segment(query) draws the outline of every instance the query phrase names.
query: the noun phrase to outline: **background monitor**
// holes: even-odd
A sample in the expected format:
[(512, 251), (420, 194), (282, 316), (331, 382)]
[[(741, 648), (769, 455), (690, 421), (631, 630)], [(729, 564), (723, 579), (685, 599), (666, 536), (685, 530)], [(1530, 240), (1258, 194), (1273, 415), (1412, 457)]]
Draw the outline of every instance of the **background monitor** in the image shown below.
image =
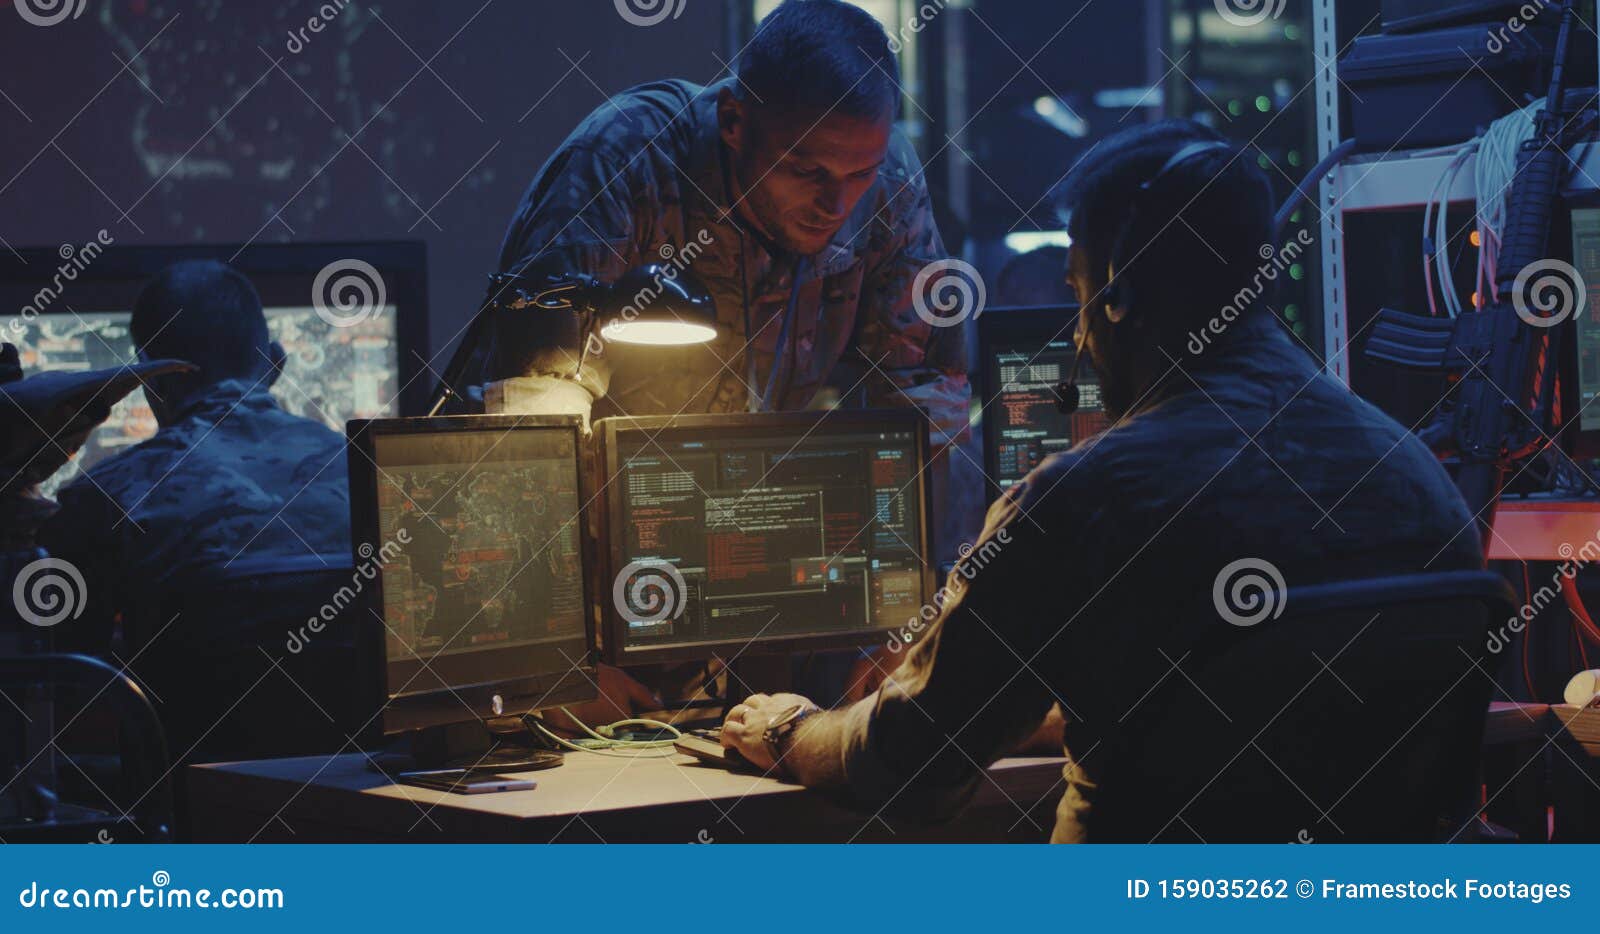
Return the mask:
[(1567, 398), (1576, 409), (1576, 421), (1580, 437), (1580, 452), (1592, 456), (1600, 455), (1600, 402), (1595, 401), (1600, 394), (1600, 206), (1579, 206), (1570, 211), (1573, 251), (1573, 264), (1580, 278), (1578, 287), (1586, 289), (1584, 306), (1575, 317), (1571, 339), (1574, 346), (1576, 391), (1567, 393)]
[(593, 624), (586, 609), (586, 569), (581, 506), (585, 501), (580, 473), (581, 420), (575, 416), (461, 416), (351, 421), (349, 463), (354, 554), (357, 572), (374, 571), (360, 595), (364, 604), (358, 653), (367, 665), (368, 696), (382, 707), (382, 733), (389, 734), (522, 713), (596, 697)]
[[(205, 258), (226, 262), (246, 275), (261, 294), (271, 336), (286, 350), (285, 370), (270, 390), (286, 411), (322, 422), (342, 434), (346, 420), (416, 412), (424, 403), (429, 381), (418, 378), (427, 351), (426, 254), (422, 243), (365, 243), (182, 247), (125, 247), (92, 245), (0, 252), (0, 340), (17, 345), (25, 373), (116, 366), (134, 359), (128, 326), (133, 302), (149, 279), (174, 261)], [(72, 461), (42, 486), (48, 496), (90, 466), (154, 435), (157, 425), (142, 391), (123, 398)], [(367, 282), (367, 291), (332, 292), (342, 280), (348, 290)], [(379, 283), (356, 263), (372, 269)]]
[(1079, 307), (1072, 305), (987, 309), (978, 319), (981, 368), (979, 389), (983, 406), (981, 420), (987, 476), (1002, 491), (1019, 481), (1048, 456), (1066, 450), (1107, 427), (1097, 377), (1087, 363), (1079, 375), (1080, 409), (1070, 416), (1059, 412), (1057, 386), (1071, 372), (1075, 353), (1073, 336)]
[(931, 600), (935, 582), (927, 503), (928, 423), (918, 411), (834, 411), (785, 414), (604, 419), (596, 424), (604, 470), (602, 541), (606, 653), (621, 664), (843, 647), (881, 641), (886, 632), (904, 626)]

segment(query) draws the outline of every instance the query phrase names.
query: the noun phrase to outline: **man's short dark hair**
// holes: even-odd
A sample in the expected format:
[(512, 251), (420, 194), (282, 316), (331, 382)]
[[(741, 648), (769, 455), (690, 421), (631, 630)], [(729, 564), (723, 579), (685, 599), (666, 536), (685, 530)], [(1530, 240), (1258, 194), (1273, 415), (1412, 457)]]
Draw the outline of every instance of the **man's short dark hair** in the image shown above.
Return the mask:
[[(1162, 309), (1163, 314), (1208, 317), (1231, 303), (1241, 288), (1252, 283), (1262, 263), (1263, 246), (1276, 246), (1273, 226), (1274, 200), (1269, 181), (1248, 153), (1230, 147), (1206, 152), (1177, 167), (1152, 190), (1130, 232), (1123, 256), (1129, 267), (1117, 272), (1134, 278), (1140, 293), (1167, 304), (1183, 303), (1187, 307)], [(1154, 177), (1174, 154), (1192, 142), (1226, 142), (1219, 133), (1193, 120), (1169, 120), (1128, 129), (1104, 140), (1076, 167), (1062, 187), (1058, 203), (1075, 244), (1084, 249), (1095, 269), (1104, 270), (1112, 261), (1117, 237), (1140, 185)], [(1254, 312), (1261, 301), (1239, 311)]]
[(785, 113), (817, 114), (836, 113), (867, 119), (895, 116), (901, 96), (897, 65), (885, 30), (872, 16), (860, 8), (840, 0), (786, 0), (760, 23), (755, 35), (740, 56), (737, 69), (740, 96)]
[(260, 297), (251, 282), (241, 273), (222, 263), (206, 259), (179, 262), (164, 269), (141, 291), (133, 310), (129, 329), (135, 346), (151, 358), (183, 359), (200, 367), (199, 378), (207, 384), (230, 378), (250, 378), (270, 365), (270, 339)]

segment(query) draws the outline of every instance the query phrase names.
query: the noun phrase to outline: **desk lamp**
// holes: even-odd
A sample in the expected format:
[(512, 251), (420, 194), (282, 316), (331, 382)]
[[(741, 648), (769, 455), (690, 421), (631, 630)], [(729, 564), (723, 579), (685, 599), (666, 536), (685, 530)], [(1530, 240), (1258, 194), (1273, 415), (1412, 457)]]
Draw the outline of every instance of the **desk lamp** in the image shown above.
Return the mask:
[(582, 273), (535, 278), (517, 274), (491, 275), (490, 295), (474, 317), (433, 394), (428, 416), (435, 416), (452, 396), (460, 398), (456, 388), (493, 312), (577, 311), (581, 315), (580, 344), (586, 346), (588, 335), (597, 328), (602, 339), (635, 345), (682, 346), (709, 342), (719, 335), (714, 299), (704, 285), (684, 270), (652, 264), (632, 269), (610, 285)]

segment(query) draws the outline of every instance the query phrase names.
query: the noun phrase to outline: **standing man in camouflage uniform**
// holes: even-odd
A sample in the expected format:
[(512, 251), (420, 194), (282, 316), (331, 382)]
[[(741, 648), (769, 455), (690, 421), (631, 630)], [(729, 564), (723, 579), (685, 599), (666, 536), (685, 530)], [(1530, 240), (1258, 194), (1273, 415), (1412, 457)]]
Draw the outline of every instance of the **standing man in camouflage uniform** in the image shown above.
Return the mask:
[[(497, 323), (492, 382), (485, 393), (489, 410), (528, 413), (568, 412), (590, 416), (726, 413), (850, 406), (917, 406), (933, 421), (933, 440), (940, 448), (966, 432), (969, 401), (962, 320), (979, 309), (949, 314), (914, 296), (919, 273), (946, 259), (919, 159), (893, 124), (902, 93), (888, 36), (870, 14), (841, 0), (788, 0), (764, 20), (738, 60), (736, 76), (705, 88), (680, 79), (650, 83), (614, 96), (581, 124), (543, 167), (523, 198), (504, 241), (499, 271), (540, 278), (580, 272), (610, 283), (632, 268), (654, 263), (684, 270), (710, 288), (722, 335), (709, 345), (645, 348), (586, 340), (572, 316), (554, 312), (507, 316)], [(601, 700), (579, 712), (595, 722), (630, 715), (650, 692), (616, 669), (601, 666)]]
[(936, 443), (965, 431), (969, 398), (960, 322), (919, 312), (912, 293), (919, 272), (945, 258), (919, 159), (893, 124), (901, 93), (888, 36), (866, 12), (841, 0), (789, 0), (764, 20), (738, 62), (737, 76), (707, 87), (673, 79), (636, 87), (609, 100), (580, 125), (541, 170), (518, 209), (504, 242), (500, 271), (538, 276), (583, 272), (608, 283), (641, 264), (679, 265), (707, 286), (715, 299), (723, 336), (710, 344), (684, 348), (605, 346), (580, 358), (575, 327), (556, 313), (510, 316), (498, 326), (490, 408), (577, 412), (592, 416), (794, 410), (827, 405), (918, 406), (934, 420)]

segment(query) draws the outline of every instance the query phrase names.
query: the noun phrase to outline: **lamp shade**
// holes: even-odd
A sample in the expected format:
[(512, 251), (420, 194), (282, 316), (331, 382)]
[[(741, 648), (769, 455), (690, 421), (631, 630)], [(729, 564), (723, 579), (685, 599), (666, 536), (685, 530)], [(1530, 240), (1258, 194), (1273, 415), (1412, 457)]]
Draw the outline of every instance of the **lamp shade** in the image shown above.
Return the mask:
[(606, 296), (596, 305), (601, 338), (628, 344), (663, 346), (676, 346), (707, 343), (719, 335), (715, 303), (708, 289), (687, 271), (674, 267), (652, 264), (631, 270), (609, 286)]

